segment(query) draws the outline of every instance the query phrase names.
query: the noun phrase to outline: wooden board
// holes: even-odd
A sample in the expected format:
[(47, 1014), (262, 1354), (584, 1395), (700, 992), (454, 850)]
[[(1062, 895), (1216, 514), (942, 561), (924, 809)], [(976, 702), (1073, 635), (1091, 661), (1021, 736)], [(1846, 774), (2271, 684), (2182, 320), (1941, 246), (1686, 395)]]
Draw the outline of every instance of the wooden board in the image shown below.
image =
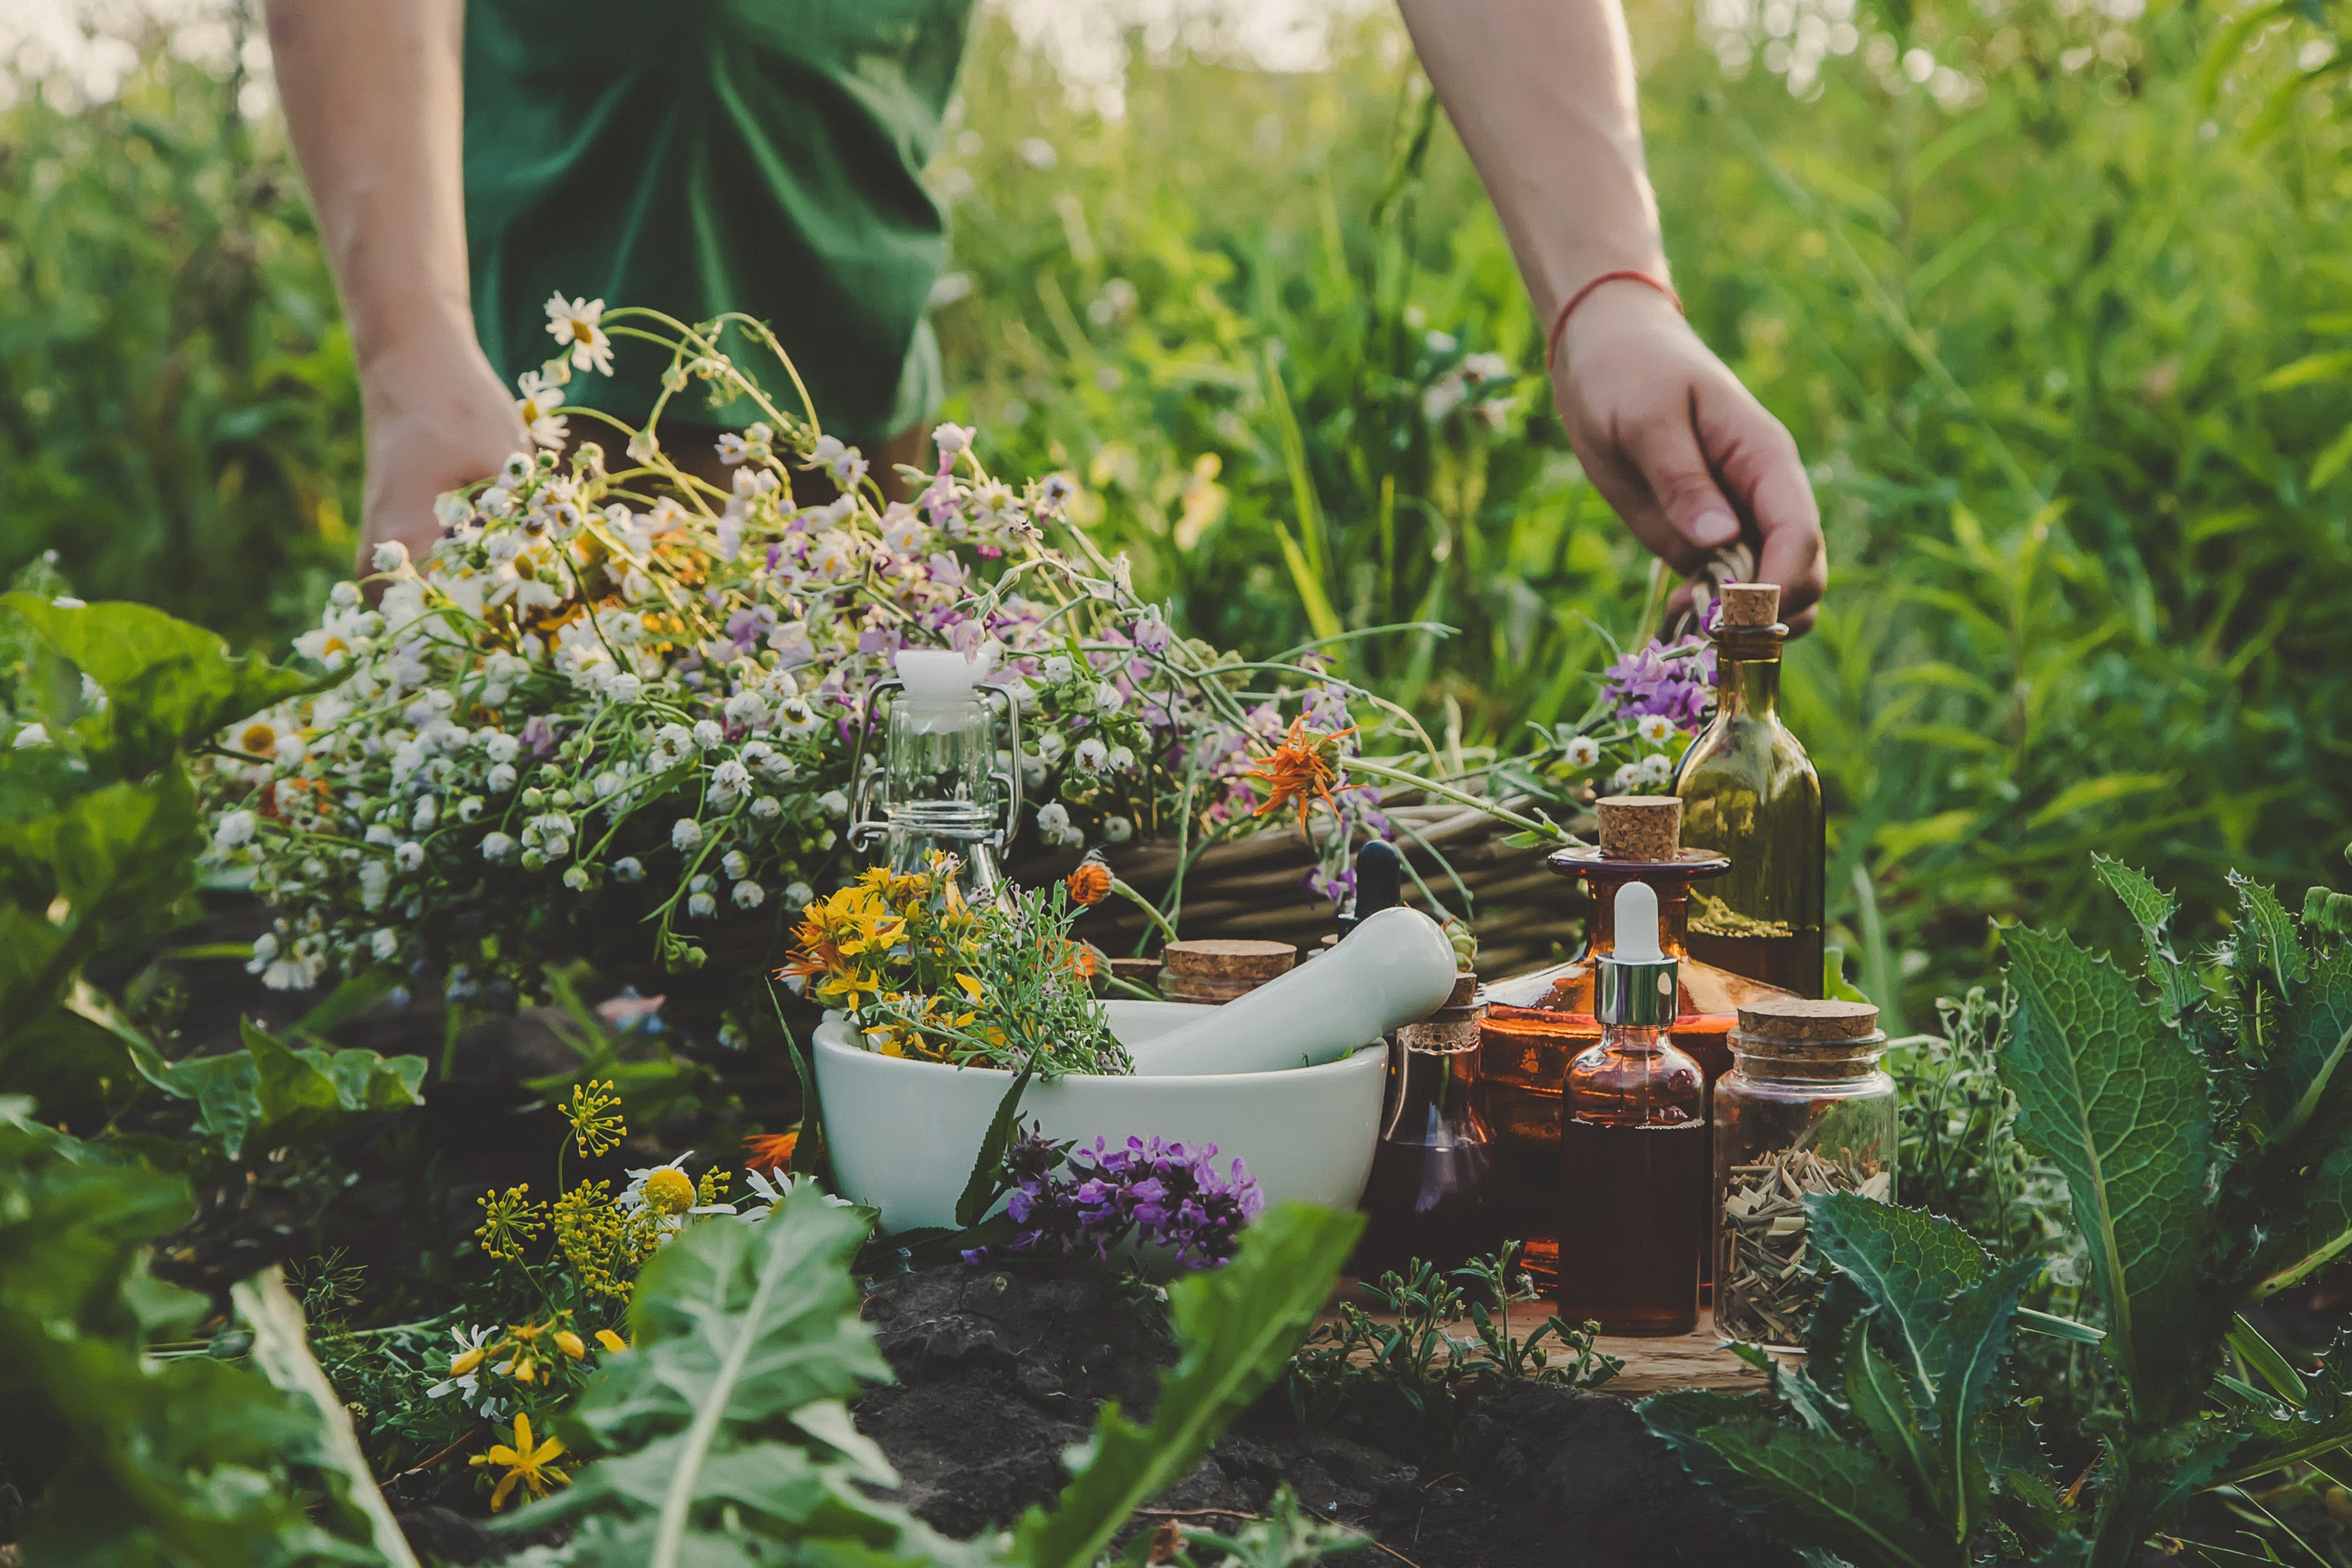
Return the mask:
[[(1689, 1334), (1666, 1338), (1601, 1337), (1597, 1349), (1624, 1363), (1622, 1369), (1598, 1391), (1633, 1399), (1675, 1388), (1700, 1388), (1737, 1394), (1762, 1388), (1764, 1375), (1725, 1348), (1703, 1312), (1700, 1327)], [(1510, 1315), (1510, 1331), (1523, 1337), (1549, 1314), (1543, 1302), (1515, 1303)], [(1352, 1298), (1356, 1281), (1345, 1277), (1318, 1323), (1338, 1321), (1337, 1302)], [(1395, 1323), (1395, 1314), (1366, 1309), (1376, 1322)], [(1456, 1335), (1471, 1332), (1466, 1321), (1454, 1329)]]

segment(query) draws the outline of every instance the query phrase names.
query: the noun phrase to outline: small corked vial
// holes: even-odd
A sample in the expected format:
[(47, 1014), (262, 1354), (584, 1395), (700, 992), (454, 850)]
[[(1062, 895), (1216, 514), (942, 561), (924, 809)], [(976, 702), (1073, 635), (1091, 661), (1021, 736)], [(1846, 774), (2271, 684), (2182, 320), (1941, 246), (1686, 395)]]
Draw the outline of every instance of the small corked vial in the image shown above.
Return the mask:
[(1162, 995), (1171, 1001), (1223, 1004), (1288, 972), (1297, 963), (1297, 950), (1292, 943), (1241, 939), (1203, 939), (1170, 942), (1163, 950), (1158, 986)]
[(1678, 856), (1682, 802), (1674, 795), (1614, 795), (1601, 798), (1595, 805), (1601, 852), (1605, 858), (1649, 863), (1673, 862)]
[(1770, 628), (1778, 624), (1780, 589), (1775, 584), (1731, 583), (1722, 585), (1719, 600), (1720, 612), (1716, 629)]
[(1874, 1006), (1863, 1002), (1774, 996), (1742, 1005), (1728, 1039), (1734, 1063), (1714, 1091), (1716, 1270), (1715, 1324), (1719, 1334), (1740, 1342), (1798, 1346), (1822, 1282), (1807, 1270), (1810, 1196), (1840, 1192), (1878, 1202), (1895, 1202), (1898, 1122), (1895, 1081), (1879, 1066), (1887, 1044)]

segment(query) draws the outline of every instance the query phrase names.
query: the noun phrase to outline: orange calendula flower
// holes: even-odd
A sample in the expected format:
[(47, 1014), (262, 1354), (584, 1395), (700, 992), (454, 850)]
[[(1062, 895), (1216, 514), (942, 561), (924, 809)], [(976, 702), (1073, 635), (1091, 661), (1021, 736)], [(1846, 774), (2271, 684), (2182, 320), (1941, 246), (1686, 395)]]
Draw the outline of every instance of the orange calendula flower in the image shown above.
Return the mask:
[(799, 1133), (794, 1131), (781, 1133), (747, 1135), (743, 1140), (746, 1168), (755, 1171), (772, 1171), (785, 1168), (796, 1150)]
[(1309, 731), (1305, 716), (1294, 720), (1283, 742), (1247, 775), (1265, 782), (1269, 796), (1255, 815), (1263, 817), (1295, 799), (1298, 804), (1300, 828), (1306, 829), (1312, 803), (1318, 799), (1337, 812), (1330, 787), (1339, 782), (1340, 742), (1356, 732), (1355, 726), (1319, 737)]
[(1066, 880), (1066, 886), (1071, 901), (1085, 908), (1101, 903), (1112, 891), (1113, 877), (1108, 864), (1090, 857), (1069, 874)]

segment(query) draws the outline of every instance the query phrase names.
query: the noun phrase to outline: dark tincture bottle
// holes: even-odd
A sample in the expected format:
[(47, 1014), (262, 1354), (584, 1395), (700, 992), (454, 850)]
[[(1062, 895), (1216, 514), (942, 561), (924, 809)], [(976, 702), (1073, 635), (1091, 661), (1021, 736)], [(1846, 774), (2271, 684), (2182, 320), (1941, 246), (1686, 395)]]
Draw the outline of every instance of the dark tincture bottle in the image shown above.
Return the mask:
[(1658, 947), (1656, 897), (1646, 885), (1633, 881), (1616, 894), (1616, 952), (1599, 962), (1599, 1005), (1602, 1039), (1569, 1066), (1561, 1105), (1561, 1223), (1559, 1261), (1559, 1314), (1570, 1325), (1595, 1320), (1606, 1334), (1654, 1336), (1683, 1334), (1696, 1327), (1702, 1231), (1706, 1225), (1710, 1160), (1704, 1077), (1696, 1061), (1670, 1042), (1675, 1014), (1675, 962)]
[(1398, 1028), (1391, 1043), (1390, 1109), (1383, 1121), (1364, 1203), (1369, 1221), (1355, 1255), (1354, 1273), (1370, 1279), (1417, 1258), (1448, 1270), (1496, 1251), (1504, 1239), (1492, 1200), (1493, 1142), (1475, 1102), (1479, 1037), (1475, 975), (1464, 974), (1448, 1002), (1427, 1020)]
[(1685, 919), (1693, 883), (1720, 877), (1729, 867), (1723, 856), (1679, 847), (1679, 803), (1673, 797), (1627, 796), (1598, 801), (1599, 847), (1558, 850), (1547, 862), (1557, 875), (1584, 878), (1591, 899), (1586, 951), (1572, 961), (1487, 984), (1484, 991), (1479, 1107), (1495, 1141), (1496, 1217), (1505, 1237), (1525, 1242), (1524, 1264), (1543, 1289), (1554, 1286), (1559, 1251), (1561, 1096), (1569, 1063), (1599, 1041), (1598, 963), (1615, 950), (1615, 893), (1630, 881), (1644, 881), (1658, 897), (1660, 948), (1677, 960), (1677, 1011), (1671, 1028), (1671, 1042), (1698, 1062), (1710, 1087), (1731, 1064), (1726, 1037), (1740, 1006), (1759, 998), (1786, 995), (1782, 990), (1688, 959)]
[(1731, 584), (1724, 587), (1721, 617), (1712, 635), (1717, 660), (1717, 707), (1715, 718), (1684, 754), (1674, 789), (1683, 802), (1682, 843), (1729, 858), (1730, 871), (1707, 889), (1693, 889), (1687, 939), (1691, 957), (1811, 999), (1821, 996), (1824, 980), (1823, 932), (1824, 819), (1819, 779), (1802, 747), (1782, 722), (1778, 709), (1781, 651), (1788, 631), (1777, 620), (1779, 588), (1769, 584)]

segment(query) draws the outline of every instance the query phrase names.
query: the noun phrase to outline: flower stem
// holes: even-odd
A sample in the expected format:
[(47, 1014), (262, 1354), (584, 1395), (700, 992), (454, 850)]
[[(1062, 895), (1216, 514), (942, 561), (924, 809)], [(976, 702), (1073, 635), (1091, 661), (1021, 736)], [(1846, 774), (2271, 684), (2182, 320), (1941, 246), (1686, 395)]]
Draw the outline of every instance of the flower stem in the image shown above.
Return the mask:
[(1111, 882), (1111, 889), (1128, 900), (1142, 910), (1151, 922), (1162, 934), (1165, 941), (1171, 943), (1180, 940), (1174, 928), (1158, 908), (1139, 892), (1121, 879), (1114, 877)]
[(1517, 828), (1549, 838), (1569, 847), (1581, 842), (1549, 820), (1533, 818), (1508, 809), (1493, 800), (1475, 796), (1450, 785), (1381, 763), (1360, 757), (1343, 758), (1342, 766), (1350, 773), (1364, 773), (1375, 778), (1415, 787), (1482, 812)]

